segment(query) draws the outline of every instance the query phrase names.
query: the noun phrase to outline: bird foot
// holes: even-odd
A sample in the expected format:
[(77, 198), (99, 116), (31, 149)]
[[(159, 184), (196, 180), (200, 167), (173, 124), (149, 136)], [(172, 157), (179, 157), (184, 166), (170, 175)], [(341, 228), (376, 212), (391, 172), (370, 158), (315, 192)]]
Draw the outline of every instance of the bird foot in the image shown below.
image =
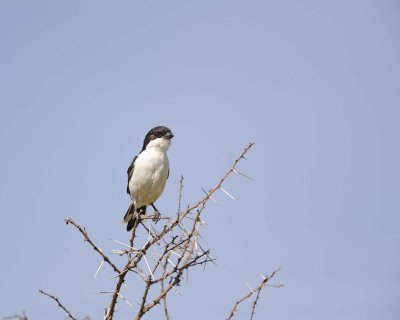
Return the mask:
[(160, 212), (158, 211), (154, 211), (154, 215), (153, 216), (152, 221), (156, 223), (160, 220), (161, 216)]

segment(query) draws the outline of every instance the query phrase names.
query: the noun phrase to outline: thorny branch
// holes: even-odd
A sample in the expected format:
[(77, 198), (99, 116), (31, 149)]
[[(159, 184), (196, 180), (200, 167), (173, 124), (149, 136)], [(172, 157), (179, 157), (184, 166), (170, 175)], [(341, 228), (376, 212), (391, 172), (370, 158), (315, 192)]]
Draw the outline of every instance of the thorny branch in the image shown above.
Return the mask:
[(28, 320), (28, 319), (24, 311), (23, 311), (21, 315), (17, 314), (16, 315), (3, 317), (2, 320)]
[[(119, 250), (113, 250), (112, 253), (127, 257), (123, 267), (118, 267), (111, 260), (90, 238), (87, 231), (70, 218), (65, 220), (66, 224), (74, 226), (83, 236), (84, 240), (102, 257), (102, 262), (96, 272), (95, 277), (105, 263), (114, 271), (117, 280), (113, 291), (101, 292), (111, 294), (111, 301), (104, 314), (104, 320), (113, 320), (118, 300), (121, 299), (131, 307), (134, 305), (121, 295), (122, 285), (126, 282), (126, 278), (129, 273), (134, 273), (143, 281), (144, 287), (142, 293), (135, 298), (138, 308), (134, 319), (140, 319), (157, 305), (162, 303), (165, 319), (170, 319), (167, 304), (167, 297), (171, 290), (177, 288), (193, 267), (200, 266), (204, 267), (210, 262), (214, 262), (215, 258), (210, 255), (210, 250), (204, 250), (199, 243), (200, 231), (203, 224), (202, 215), (209, 200), (214, 200), (213, 196), (216, 191), (220, 190), (233, 200), (236, 199), (222, 187), (228, 177), (233, 173), (252, 179), (236, 169), (238, 161), (245, 158), (246, 154), (254, 144), (250, 143), (234, 161), (230, 168), (214, 187), (207, 191), (203, 189), (205, 195), (196, 204), (182, 208), (183, 176), (180, 180), (178, 203), (178, 209), (175, 217), (161, 217), (161, 227), (153, 223), (146, 224), (153, 216), (141, 216), (133, 226), (129, 244), (114, 240), (113, 241), (124, 247)], [(252, 315), (257, 303), (260, 291), (275, 274), (276, 270), (272, 275), (264, 279), (260, 286), (252, 292), (236, 302), (228, 319), (232, 318), (237, 308), (238, 304), (250, 297), (254, 293), (258, 293), (253, 305)], [(57, 298), (42, 291), (40, 292), (55, 300), (71, 319), (75, 319), (62, 305)]]
[(115, 272), (120, 273), (119, 269), (113, 264), (107, 256), (103, 253), (101, 249), (97, 247), (89, 237), (85, 229), (86, 228), (83, 228), (77, 224), (70, 218), (66, 219), (65, 220), (66, 225), (71, 224), (77, 228), (83, 236), (84, 237), (84, 241), (86, 241), (92, 246), (94, 250), (100, 254), (106, 263), (107, 263), (113, 268)]
[(73, 320), (78, 320), (74, 317), (73, 317), (69, 310), (66, 309), (63, 304), (62, 305), (58, 298), (42, 290), (39, 290), (39, 294), (40, 293), (46, 296), (47, 296), (56, 302), (61, 309), (67, 314), (68, 318), (72, 319)]
[[(259, 285), (254, 289), (250, 289), (250, 292), (238, 300), (236, 301), (227, 318), (227, 320), (233, 318), (234, 314), (237, 310), (239, 304), (244, 301), (248, 299), (254, 294), (256, 294), (256, 297), (252, 304), (252, 310), (250, 319), (252, 319), (254, 314), (256, 305), (258, 301), (261, 290), (267, 286), (268, 286), (268, 282), (276, 275), (276, 273), (280, 271), (280, 268), (278, 268), (269, 275), (265, 277), (263, 275), (262, 277), (263, 279)], [(283, 286), (284, 285), (272, 285), (275, 287), (279, 288)]]

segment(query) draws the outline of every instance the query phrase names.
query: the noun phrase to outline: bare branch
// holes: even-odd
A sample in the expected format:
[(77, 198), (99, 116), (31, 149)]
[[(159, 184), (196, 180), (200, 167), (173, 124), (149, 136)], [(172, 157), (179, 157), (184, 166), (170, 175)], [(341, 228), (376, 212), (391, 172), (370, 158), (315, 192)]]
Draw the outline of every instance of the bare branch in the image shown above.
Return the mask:
[[(251, 320), (254, 314), (256, 305), (261, 291), (267, 284), (275, 275), (276, 273), (280, 271), (280, 267), (274, 271), (268, 276), (263, 278), (262, 282), (261, 282), (257, 288), (253, 289), (250, 288), (250, 292), (238, 300), (236, 301), (227, 318), (227, 320), (233, 318), (234, 314), (237, 310), (239, 304), (249, 298), (254, 294), (256, 294), (256, 298), (252, 305), (252, 309), (251, 318)], [(275, 285), (275, 287), (281, 287), (284, 285)]]
[(77, 318), (73, 317), (69, 310), (66, 309), (63, 304), (62, 305), (58, 298), (42, 290), (38, 290), (39, 292), (40, 293), (46, 296), (47, 296), (56, 302), (61, 309), (67, 314), (68, 318), (72, 319), (73, 320), (77, 320)]
[[(165, 318), (169, 320), (169, 313), (167, 305), (167, 297), (173, 288), (176, 291), (182, 280), (188, 281), (189, 273), (192, 267), (201, 266), (205, 267), (210, 262), (214, 262), (215, 258), (210, 255), (210, 250), (205, 250), (201, 244), (202, 240), (200, 232), (202, 227), (205, 223), (202, 218), (203, 213), (209, 200), (215, 201), (214, 196), (215, 191), (219, 190), (235, 201), (235, 197), (226, 191), (224, 183), (232, 173), (241, 175), (247, 178), (252, 179), (237, 170), (236, 166), (254, 144), (250, 142), (234, 161), (230, 168), (211, 190), (203, 190), (205, 194), (195, 205), (182, 207), (183, 177), (181, 176), (180, 182), (178, 204), (178, 211), (175, 217), (161, 217), (161, 226), (145, 222), (156, 217), (143, 214), (138, 217), (133, 225), (129, 242), (125, 243), (115, 240), (111, 240), (122, 247), (110, 252), (127, 258), (123, 265), (117, 267), (103, 251), (90, 239), (86, 229), (77, 224), (70, 218), (65, 220), (66, 224), (72, 225), (83, 235), (84, 239), (103, 259), (95, 274), (95, 278), (104, 264), (108, 264), (114, 272), (116, 281), (114, 290), (101, 292), (111, 294), (111, 301), (104, 314), (104, 320), (113, 320), (118, 300), (124, 300), (129, 306), (133, 306), (121, 293), (122, 285), (125, 284), (127, 275), (132, 272), (144, 282), (144, 289), (139, 293), (135, 292), (139, 307), (136, 311), (135, 319), (139, 320), (152, 309), (159, 304), (163, 309)], [(265, 278), (259, 288), (252, 291), (242, 299), (238, 300), (232, 309), (230, 319), (236, 310), (238, 305), (256, 292), (256, 299), (253, 304), (252, 315), (253, 316), (261, 289), (266, 286), (269, 278)], [(74, 319), (59, 302), (57, 297), (41, 292), (56, 301), (66, 311), (70, 318)], [(136, 236), (142, 233), (146, 232), (147, 238), (136, 240)], [(272, 278), (276, 271), (269, 277)]]
[(261, 291), (260, 289), (257, 293), (256, 297), (252, 304), (252, 311), (250, 316), (250, 320), (252, 320), (255, 313), (255, 310), (257, 303), (258, 302)]
[[(169, 315), (167, 305), (167, 297), (166, 294), (163, 298), (163, 306), (165, 317), (166, 320), (169, 320)], [(170, 260), (169, 261), (169, 256), (168, 256), (164, 263), (163, 267), (164, 271), (165, 274), (166, 272), (167, 264)], [(160, 286), (161, 286), (161, 290), (160, 294), (165, 291), (164, 280), (162, 280)], [(170, 253), (169, 254), (170, 256)]]
[(21, 315), (17, 314), (16, 315), (3, 317), (2, 320), (28, 320), (27, 316), (26, 315), (24, 310)]
[(129, 259), (125, 266), (123, 271), (118, 274), (118, 280), (114, 291), (112, 297), (112, 301), (111, 299), (110, 305), (107, 309), (105, 317), (105, 320), (109, 320), (113, 319), (113, 317), (117, 300), (118, 299), (122, 284), (124, 283), (126, 275), (127, 274), (129, 270), (129, 266), (131, 262)]
[(104, 254), (100, 248), (95, 245), (89, 237), (88, 234), (85, 229), (80, 226), (73, 221), (72, 218), (65, 219), (65, 221), (66, 225), (71, 224), (78, 229), (83, 236), (84, 237), (84, 241), (86, 241), (92, 246), (94, 250), (100, 254), (106, 263), (107, 263), (112, 267), (115, 272), (120, 273), (119, 269), (112, 263), (108, 257)]
[(231, 167), (217, 185), (208, 192), (207, 195), (194, 205), (188, 208), (187, 211), (190, 211), (197, 208), (198, 207), (212, 196), (215, 191), (221, 188), (222, 185), (230, 174), (233, 172), (236, 167), (237, 163), (242, 159), (247, 159), (243, 156), (250, 150), (254, 144), (252, 142), (248, 144), (248, 145), (241, 153), (238, 158), (235, 159)]
[(184, 181), (183, 175), (181, 175), (180, 182), (179, 192), (178, 203), (178, 215), (181, 211), (182, 198), (183, 186), (183, 179)]

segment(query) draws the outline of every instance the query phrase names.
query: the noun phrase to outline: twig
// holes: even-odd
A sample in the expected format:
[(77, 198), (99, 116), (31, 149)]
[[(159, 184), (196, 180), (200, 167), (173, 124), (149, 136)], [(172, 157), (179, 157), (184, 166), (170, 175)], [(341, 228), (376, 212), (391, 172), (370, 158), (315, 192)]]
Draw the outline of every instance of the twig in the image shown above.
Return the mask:
[[(190, 206), (182, 207), (183, 179), (181, 176), (178, 203), (178, 211), (176, 217), (163, 219), (168, 221), (157, 230), (151, 223), (148, 229), (143, 222), (151, 217), (138, 217), (132, 229), (129, 245), (116, 240), (111, 240), (125, 247), (121, 250), (113, 250), (112, 252), (128, 258), (123, 268), (118, 268), (98, 246), (90, 239), (86, 230), (77, 224), (70, 218), (65, 220), (66, 224), (72, 224), (83, 236), (85, 241), (101, 256), (103, 260), (96, 272), (96, 276), (105, 261), (115, 272), (116, 283), (113, 291), (106, 291), (112, 294), (111, 302), (105, 312), (104, 319), (109, 320), (113, 319), (118, 300), (122, 299), (130, 305), (121, 294), (121, 289), (129, 272), (134, 272), (144, 281), (145, 285), (139, 303), (139, 308), (135, 317), (139, 319), (157, 305), (163, 303), (165, 318), (169, 319), (167, 304), (167, 295), (179, 286), (182, 279), (188, 280), (188, 270), (196, 266), (205, 266), (210, 262), (214, 262), (215, 258), (209, 254), (210, 250), (204, 250), (199, 241), (201, 241), (200, 230), (205, 223), (202, 219), (202, 215), (209, 200), (215, 201), (214, 194), (219, 189), (234, 200), (233, 196), (222, 187), (228, 177), (233, 173), (238, 173), (235, 167), (254, 144), (250, 143), (234, 161), (230, 168), (214, 187), (208, 191), (202, 190), (206, 193), (198, 202)], [(147, 241), (142, 245), (134, 244), (136, 235), (140, 225), (144, 226), (147, 231)], [(140, 266), (146, 264), (150, 274), (146, 276)], [(153, 291), (154, 286), (159, 286), (160, 291)], [(150, 266), (149, 259), (154, 261)], [(233, 313), (238, 306), (236, 304)]]
[(180, 182), (179, 192), (178, 203), (178, 215), (181, 211), (182, 198), (183, 186), (183, 179), (184, 181), (183, 175), (181, 175)]
[(84, 241), (88, 242), (93, 248), (93, 249), (101, 255), (105, 262), (107, 262), (113, 269), (116, 273), (120, 273), (121, 272), (110, 260), (102, 251), (102, 250), (95, 245), (89, 237), (88, 234), (84, 228), (77, 224), (71, 219), (73, 218), (69, 218), (64, 220), (67, 225), (70, 224), (71, 224), (76, 228), (77, 228), (84, 237)]
[(17, 315), (3, 317), (2, 320), (28, 320), (27, 316), (26, 315), (24, 310), (22, 313), (22, 315), (16, 314)]
[(257, 303), (258, 302), (261, 291), (262, 290), (259, 290), (256, 295), (256, 297), (252, 304), (252, 311), (250, 316), (250, 320), (252, 320), (255, 313), (255, 310)]
[(61, 309), (67, 314), (68, 318), (72, 319), (73, 320), (77, 320), (76, 318), (72, 316), (72, 315), (61, 303), (58, 298), (42, 290), (38, 290), (39, 292), (40, 293), (46, 296), (47, 296), (56, 302)]
[(109, 320), (113, 319), (113, 317), (117, 300), (118, 299), (122, 284), (124, 283), (127, 272), (128, 273), (131, 262), (129, 258), (128, 261), (125, 266), (123, 271), (118, 273), (118, 280), (114, 291), (112, 297), (112, 301), (111, 299), (110, 305), (107, 309), (105, 317), (105, 320)]
[[(169, 315), (167, 305), (167, 299), (166, 294), (163, 298), (163, 307), (166, 320), (169, 320)], [(170, 262), (172, 264), (168, 256), (163, 266), (164, 272), (165, 274), (166, 272), (167, 266), (167, 262)], [(161, 283), (161, 293), (165, 291), (164, 280), (162, 280)]]
[(217, 185), (207, 193), (208, 194), (204, 197), (194, 205), (188, 208), (186, 212), (189, 212), (198, 207), (208, 199), (216, 190), (220, 189), (220, 188), (227, 178), (234, 170), (237, 164), (242, 158), (245, 159), (244, 155), (251, 149), (254, 144), (252, 142), (248, 144), (248, 145), (241, 153), (238, 158), (235, 159), (231, 167)]
[[(252, 311), (251, 317), (253, 317), (254, 312), (259, 295), (260, 292), (275, 275), (278, 271), (279, 272), (280, 268), (279, 268), (274, 271), (268, 276), (263, 278), (262, 282), (261, 282), (257, 288), (253, 289), (250, 288), (250, 292), (243, 297), (236, 301), (227, 318), (227, 320), (233, 318), (234, 314), (237, 310), (239, 304), (249, 298), (254, 294), (256, 293), (257, 295), (256, 300), (253, 302)], [(277, 285), (274, 287), (281, 287), (284, 285)]]

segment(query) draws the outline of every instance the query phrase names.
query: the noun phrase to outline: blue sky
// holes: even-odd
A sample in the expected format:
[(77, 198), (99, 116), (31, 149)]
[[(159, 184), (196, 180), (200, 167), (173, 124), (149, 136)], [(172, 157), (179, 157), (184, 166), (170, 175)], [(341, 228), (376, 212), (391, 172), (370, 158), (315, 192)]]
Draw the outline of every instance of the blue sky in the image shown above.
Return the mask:
[[(26, 310), (30, 319), (62, 319), (64, 315), (52, 303), (37, 293), (39, 288), (58, 295), (78, 317), (100, 318), (109, 298), (96, 293), (113, 289), (112, 273), (104, 268), (97, 278), (92, 279), (100, 260), (75, 231), (64, 225), (63, 218), (70, 217), (87, 228), (93, 239), (107, 252), (117, 247), (110, 239), (128, 239), (121, 221), (129, 202), (126, 190), (126, 170), (132, 158), (141, 148), (143, 137), (151, 127), (162, 124), (171, 128), (176, 136), (169, 152), (171, 172), (167, 187), (157, 206), (165, 215), (176, 211), (180, 174), (185, 177), (184, 203), (192, 203), (202, 195), (201, 187), (211, 188), (250, 140), (256, 143), (247, 160), (240, 163), (240, 169), (255, 179), (251, 181), (233, 175), (225, 188), (236, 197), (234, 202), (222, 193), (218, 195), (218, 204), (210, 204), (205, 216), (204, 243), (218, 259), (218, 266), (192, 272), (188, 283), (170, 297), (173, 319), (224, 319), (233, 302), (247, 291), (245, 281), (253, 285), (259, 282), (259, 275), (283, 266), (275, 282), (286, 285), (282, 289), (266, 288), (255, 315), (259, 319), (398, 319), (400, 312), (399, 302), (400, 236), (399, 199), (400, 6), (397, 1), (192, 1), (4, 1), (0, 3), (0, 143), (1, 149), (0, 212), (1, 216), (0, 317)], [(117, 319), (127, 319), (133, 310), (121, 302), (117, 311)], [(248, 319), (249, 306), (242, 306), (237, 319)], [(129, 300), (135, 289), (128, 286), (124, 293)]]

